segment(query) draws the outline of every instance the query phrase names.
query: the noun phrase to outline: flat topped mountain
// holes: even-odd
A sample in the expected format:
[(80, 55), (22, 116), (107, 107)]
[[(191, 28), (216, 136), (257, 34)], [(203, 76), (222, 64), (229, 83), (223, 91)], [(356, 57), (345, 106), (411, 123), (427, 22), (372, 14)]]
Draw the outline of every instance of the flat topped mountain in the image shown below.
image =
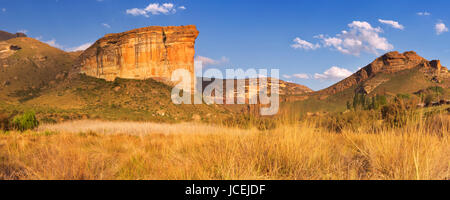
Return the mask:
[[(402, 54), (396, 51), (386, 53), (386, 54), (380, 57), (351, 76), (326, 89), (319, 91), (320, 94), (331, 95), (341, 92), (353, 86), (369, 81), (379, 74), (392, 74), (406, 70), (417, 68), (423, 72), (423, 74), (438, 78), (442, 77), (446, 78), (448, 74), (448, 69), (442, 66), (441, 65), (439, 60), (428, 61), (413, 51), (409, 51)], [(369, 93), (385, 80), (378, 80), (372, 82), (362, 86), (365, 93)]]
[(141, 28), (121, 33), (105, 35), (83, 53), (80, 57), (79, 62), (80, 72), (92, 77), (101, 78), (112, 82), (115, 78), (138, 79), (146, 79), (150, 78), (163, 79), (169, 79), (173, 71), (177, 69), (185, 69), (194, 74), (195, 40), (200, 33), (193, 24), (186, 26), (172, 26), (166, 27), (154, 26)]

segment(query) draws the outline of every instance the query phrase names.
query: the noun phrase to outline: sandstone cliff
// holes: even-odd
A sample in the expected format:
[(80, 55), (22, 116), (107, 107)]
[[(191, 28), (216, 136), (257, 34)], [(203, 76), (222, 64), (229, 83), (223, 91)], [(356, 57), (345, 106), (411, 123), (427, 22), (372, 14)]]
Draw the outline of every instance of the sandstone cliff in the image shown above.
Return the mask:
[(81, 55), (78, 63), (80, 72), (87, 75), (112, 81), (116, 78), (135, 79), (146, 79), (150, 78), (168, 80), (175, 69), (187, 69), (194, 74), (195, 41), (199, 33), (194, 24), (189, 26), (167, 27), (152, 26), (133, 30), (122, 33), (114, 34), (109, 34), (99, 40), (84, 52)]
[(412, 51), (406, 52), (402, 54), (396, 51), (390, 52), (378, 58), (370, 64), (360, 70), (351, 76), (330, 87), (319, 92), (319, 94), (324, 95), (330, 95), (338, 93), (346, 89), (359, 84), (363, 82), (367, 82), (358, 90), (364, 90), (360, 92), (368, 93), (379, 85), (383, 83), (383, 80), (375, 79), (371, 82), (371, 78), (380, 73), (390, 74), (398, 72), (409, 69), (418, 68), (424, 73), (431, 76), (438, 77), (444, 76), (448, 76), (448, 71), (446, 67), (441, 66), (440, 61), (438, 60), (429, 61), (418, 55)]

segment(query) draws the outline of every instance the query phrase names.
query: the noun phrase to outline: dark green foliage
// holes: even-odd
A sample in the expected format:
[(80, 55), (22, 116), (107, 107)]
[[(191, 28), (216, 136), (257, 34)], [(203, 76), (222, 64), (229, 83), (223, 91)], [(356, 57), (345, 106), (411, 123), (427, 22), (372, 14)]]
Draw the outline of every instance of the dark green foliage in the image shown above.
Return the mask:
[(226, 126), (239, 128), (246, 129), (256, 128), (263, 131), (266, 130), (272, 130), (277, 128), (277, 122), (275, 119), (271, 118), (267, 118), (257, 117), (250, 115), (244, 115), (240, 116), (230, 117), (223, 121), (222, 124)]
[(382, 106), (387, 104), (387, 100), (385, 96), (381, 95), (377, 95), (371, 98), (369, 97), (365, 94), (357, 93), (359, 94), (355, 94), (354, 98), (352, 103), (348, 102), (347, 103), (347, 108), (353, 107), (352, 108), (355, 110), (377, 110)]
[(435, 93), (436, 94), (442, 94), (444, 93), (444, 89), (442, 87), (436, 86), (432, 86), (434, 87), (430, 87), (427, 89)]
[(18, 115), (14, 117), (11, 123), (12, 127), (16, 130), (21, 131), (30, 130), (36, 128), (39, 124), (34, 111), (28, 111), (21, 115)]

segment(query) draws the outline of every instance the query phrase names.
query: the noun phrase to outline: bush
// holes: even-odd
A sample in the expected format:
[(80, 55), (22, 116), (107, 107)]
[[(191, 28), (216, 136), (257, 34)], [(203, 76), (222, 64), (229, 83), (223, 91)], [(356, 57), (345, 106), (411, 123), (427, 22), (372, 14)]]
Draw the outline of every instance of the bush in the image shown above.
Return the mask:
[(376, 111), (372, 111), (356, 110), (358, 111), (353, 111), (342, 113), (337, 113), (331, 114), (321, 119), (319, 127), (323, 127), (327, 129), (327, 131), (338, 133), (342, 133), (344, 131), (350, 131), (357, 132), (361, 131), (364, 132), (375, 133), (380, 130), (381, 127), (378, 125), (379, 113)]
[(443, 94), (444, 93), (444, 89), (442, 87), (436, 86), (432, 86), (434, 87), (429, 87), (428, 90), (429, 90), (439, 95), (439, 94)]
[(430, 106), (435, 98), (434, 95), (430, 94), (428, 94), (425, 98), (424, 103), (427, 105), (425, 106)]
[(20, 131), (30, 130), (36, 128), (39, 124), (39, 123), (36, 117), (35, 112), (31, 111), (29, 111), (25, 113), (24, 114), (15, 116), (12, 121), (11, 124), (14, 129)]
[(7, 131), (9, 128), (9, 118), (8, 116), (4, 114), (0, 114), (0, 131), (2, 130)]
[(414, 118), (415, 116), (415, 111), (417, 103), (415, 99), (414, 99), (407, 101), (403, 99), (396, 97), (392, 103), (383, 107), (381, 111), (382, 116), (386, 123), (391, 127), (402, 127), (406, 125), (408, 121), (409, 120)]
[(258, 122), (257, 126), (258, 130), (264, 131), (268, 130), (272, 130), (277, 128), (277, 124), (275, 120), (271, 119), (259, 119)]

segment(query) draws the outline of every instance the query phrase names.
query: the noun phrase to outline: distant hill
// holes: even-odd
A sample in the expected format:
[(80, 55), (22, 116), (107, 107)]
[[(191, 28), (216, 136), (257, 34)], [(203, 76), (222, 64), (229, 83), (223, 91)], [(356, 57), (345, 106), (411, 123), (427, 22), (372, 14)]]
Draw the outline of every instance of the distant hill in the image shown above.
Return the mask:
[(15, 38), (22, 37), (27, 37), (27, 35), (23, 33), (17, 33), (13, 34), (8, 32), (2, 31), (0, 29), (0, 41), (4, 41)]
[(31, 38), (23, 37), (19, 37), (0, 42), (0, 99), (18, 100), (22, 101), (36, 97), (42, 91), (64, 80), (67, 76), (73, 65), (76, 54), (70, 54), (59, 49), (52, 47), (47, 44)]

